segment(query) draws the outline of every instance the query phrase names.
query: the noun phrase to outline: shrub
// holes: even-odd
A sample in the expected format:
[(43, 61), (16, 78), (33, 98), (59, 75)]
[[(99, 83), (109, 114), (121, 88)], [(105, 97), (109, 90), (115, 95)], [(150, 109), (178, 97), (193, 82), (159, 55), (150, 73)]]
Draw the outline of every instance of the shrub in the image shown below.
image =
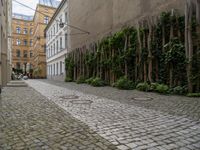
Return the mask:
[(156, 91), (159, 93), (166, 94), (168, 93), (169, 87), (166, 85), (162, 84), (158, 84), (156, 87)]
[(200, 93), (188, 93), (187, 96), (190, 97), (200, 97)]
[(80, 76), (76, 81), (77, 84), (81, 84), (86, 83), (86, 81), (84, 77), (82, 76)]
[(128, 79), (126, 78), (128, 77), (123, 76), (125, 77), (122, 77), (113, 84), (113, 86), (119, 88), (117, 89), (131, 90), (135, 88), (135, 86), (133, 82)]
[(136, 87), (137, 90), (142, 91), (146, 91), (146, 92), (150, 90), (150, 85), (148, 83), (144, 82), (145, 83), (139, 83)]
[(156, 91), (156, 89), (159, 84), (157, 83), (151, 83), (150, 86), (150, 90), (148, 91)]
[(92, 82), (92, 81), (96, 78), (92, 77), (84, 81), (88, 84), (91, 84)]
[(72, 82), (73, 80), (71, 78), (67, 77), (65, 77), (65, 82)]
[(100, 87), (105, 85), (104, 81), (101, 79), (97, 77), (93, 79), (91, 83), (92, 86), (96, 87)]
[(174, 88), (173, 89), (173, 93), (176, 94), (181, 95), (185, 94), (187, 90), (186, 89), (185, 87), (178, 86)]

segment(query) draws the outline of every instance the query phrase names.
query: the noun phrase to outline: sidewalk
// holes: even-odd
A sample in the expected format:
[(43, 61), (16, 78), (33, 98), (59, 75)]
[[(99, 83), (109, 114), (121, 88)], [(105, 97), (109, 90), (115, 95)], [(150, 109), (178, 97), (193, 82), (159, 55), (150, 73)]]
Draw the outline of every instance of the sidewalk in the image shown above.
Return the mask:
[(62, 109), (34, 90), (29, 87), (7, 87), (3, 89), (2, 94), (0, 98), (0, 150), (39, 150), (43, 149), (50, 150), (56, 150), (60, 149), (67, 150), (94, 150), (102, 150), (117, 149), (111, 143), (101, 137), (95, 132), (86, 125), (73, 117)]

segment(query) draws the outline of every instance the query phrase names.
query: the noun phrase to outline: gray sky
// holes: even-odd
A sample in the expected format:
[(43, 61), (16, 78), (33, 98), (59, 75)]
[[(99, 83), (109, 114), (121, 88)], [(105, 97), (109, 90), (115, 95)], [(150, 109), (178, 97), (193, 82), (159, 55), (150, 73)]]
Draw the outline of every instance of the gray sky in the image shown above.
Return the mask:
[[(20, 4), (17, 3), (13, 1), (13, 13), (18, 13), (26, 15), (32, 15), (33, 16), (34, 15), (34, 11), (32, 11), (32, 10), (20, 5)], [(29, 6), (30, 7), (34, 9), (36, 8), (36, 4), (37, 4), (39, 0), (19, 0), (19, 2)]]
[[(26, 15), (32, 15), (33, 16), (34, 15), (34, 11), (32, 11), (32, 10), (20, 5), (20, 4), (17, 3), (13, 1), (13, 13), (18, 13)], [(36, 8), (36, 6), (39, 1), (40, 0), (18, 0), (19, 2), (29, 6), (30, 7), (34, 9)]]

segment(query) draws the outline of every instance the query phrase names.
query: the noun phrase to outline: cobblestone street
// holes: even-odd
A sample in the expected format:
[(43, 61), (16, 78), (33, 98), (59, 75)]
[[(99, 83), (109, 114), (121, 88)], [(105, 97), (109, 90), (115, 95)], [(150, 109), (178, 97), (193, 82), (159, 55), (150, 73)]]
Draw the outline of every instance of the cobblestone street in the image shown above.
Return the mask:
[[(110, 142), (118, 148), (122, 150), (131, 149), (137, 150), (142, 149), (159, 150), (177, 149), (186, 150), (184, 149), (199, 150), (200, 148), (200, 123), (198, 117), (198, 110), (197, 108), (199, 103), (199, 99), (195, 99), (181, 98), (185, 106), (189, 105), (189, 100), (196, 111), (186, 111), (188, 115), (182, 113), (183, 104), (180, 108), (176, 108), (175, 114), (165, 111), (159, 111), (155, 109), (150, 105), (149, 110), (145, 107), (140, 107), (134, 103), (130, 103), (126, 100), (122, 103), (117, 100), (110, 98), (106, 98), (107, 92), (101, 96), (97, 94), (90, 94), (81, 92), (81, 90), (75, 90), (69, 86), (66, 88), (63, 83), (62, 87), (47, 83), (48, 81), (43, 82), (38, 80), (30, 80), (26, 82), (43, 95), (64, 109), (74, 117), (87, 125), (99, 135)], [(167, 97), (150, 93), (144, 94), (141, 91), (140, 96), (147, 97), (151, 94), (151, 96), (157, 96), (157, 98), (165, 98)], [(132, 91), (135, 95), (135, 97), (139, 97), (138, 93)], [(170, 99), (178, 98), (176, 96), (168, 97)], [(165, 103), (162, 105), (159, 103), (160, 108), (164, 107)], [(110, 89), (112, 95), (114, 90)]]
[[(74, 118), (68, 113), (31, 88), (23, 87), (8, 87), (4, 88), (3, 92), (0, 98), (0, 150), (39, 150), (43, 149), (50, 150), (76, 150), (80, 149), (93, 150), (93, 149), (98, 150), (117, 149), (111, 143), (101, 137), (88, 127), (88, 126)], [(48, 91), (48, 87), (43, 87), (44, 89), (47, 88)], [(30, 81), (33, 82), (40, 83), (35, 81)]]

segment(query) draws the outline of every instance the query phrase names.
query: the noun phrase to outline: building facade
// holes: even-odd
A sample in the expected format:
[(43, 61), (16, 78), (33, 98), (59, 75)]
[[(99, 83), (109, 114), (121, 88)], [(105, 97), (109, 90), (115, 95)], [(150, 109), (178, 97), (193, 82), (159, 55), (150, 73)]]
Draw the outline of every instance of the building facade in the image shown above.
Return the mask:
[[(47, 49), (46, 49), (47, 69), (47, 77), (48, 79), (59, 80), (63, 81), (65, 77), (65, 59), (68, 49), (68, 33), (67, 35), (68, 30), (68, 26), (65, 25), (68, 24), (68, 5), (67, 0), (63, 0), (60, 4), (53, 17), (52, 18), (52, 19), (45, 30), (46, 38)], [(62, 26), (63, 24), (63, 28)]]
[[(35, 14), (33, 20), (34, 25), (34, 29), (33, 38), (34, 36), (33, 43), (33, 49), (34, 53), (33, 60), (33, 76), (36, 78), (46, 78), (47, 76), (46, 71), (47, 73), (46, 66), (46, 41), (44, 35), (44, 31), (51, 18), (56, 10), (56, 8), (54, 8), (58, 5), (49, 5), (52, 3), (46, 3), (49, 1), (43, 1), (41, 0), (39, 4), (37, 6)], [(53, 2), (52, 4), (54, 4)]]
[(13, 42), (12, 43), (12, 66), (14, 71), (20, 73), (32, 73), (32, 69), (33, 46), (33, 20), (32, 22), (33, 17), (31, 16), (27, 16), (19, 14), (13, 14), (12, 25), (12, 38)]
[(11, 38), (10, 36), (11, 28), (11, 21), (12, 15), (11, 17), (12, 5), (12, 1), (10, 0), (1, 0), (0, 5), (0, 91), (3, 86), (5, 86), (10, 79), (10, 74), (11, 70), (10, 63), (10, 45), (11, 40), (7, 40)]
[(12, 47), (12, 61), (13, 59), (12, 65), (13, 69), (17, 72), (28, 73), (30, 73), (32, 77), (37, 78), (46, 78), (46, 43), (44, 35), (44, 30), (49, 22), (55, 11), (57, 6), (58, 6), (59, 2), (55, 0), (40, 0), (38, 4), (37, 5), (36, 10), (34, 16), (28, 16), (20, 14), (13, 14), (12, 25), (13, 32), (12, 33), (13, 42)]
[(179, 0), (120, 0), (89, 0), (85, 1), (81, 0), (68, 0), (69, 16), (68, 20), (70, 25), (74, 25), (91, 33), (89, 34), (82, 34), (74, 36), (77, 32), (81, 33), (75, 28), (70, 28), (69, 31), (70, 36), (69, 41), (69, 50), (73, 50), (77, 48), (86, 47), (92, 42), (100, 40), (104, 37), (108, 36), (113, 33), (119, 30), (125, 26), (130, 26), (137, 25), (139, 21), (147, 17), (155, 16), (159, 16), (161, 12), (173, 9), (181, 10), (184, 14), (185, 1)]

